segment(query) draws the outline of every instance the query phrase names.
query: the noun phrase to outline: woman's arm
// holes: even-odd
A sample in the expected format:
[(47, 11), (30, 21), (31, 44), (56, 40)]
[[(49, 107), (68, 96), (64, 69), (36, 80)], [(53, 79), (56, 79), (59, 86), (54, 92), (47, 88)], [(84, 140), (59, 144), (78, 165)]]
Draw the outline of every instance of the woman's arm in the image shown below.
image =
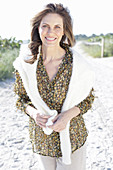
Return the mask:
[(48, 120), (49, 117), (50, 119), (50, 116), (46, 115), (40, 115), (42, 114), (38, 112), (38, 110), (29, 105), (26, 107), (26, 113), (32, 117), (35, 121), (37, 125), (38, 125), (42, 128), (45, 128), (46, 126), (46, 124)]
[(33, 107), (32, 103), (27, 94), (23, 84), (22, 80), (18, 71), (16, 69), (15, 71), (14, 74), (15, 72), (15, 77), (16, 79), (14, 85), (14, 91), (15, 93), (18, 97), (16, 103), (16, 105), (17, 109), (18, 109), (24, 112), (25, 114), (26, 112), (26, 108), (29, 104), (30, 105)]
[(53, 121), (53, 125), (49, 126), (47, 127), (49, 127), (54, 130), (54, 131), (59, 132), (65, 129), (68, 122), (73, 118), (79, 115), (80, 113), (80, 109), (78, 107), (74, 107), (70, 109), (57, 115), (52, 121)]
[(53, 119), (53, 124), (54, 125), (48, 126), (54, 130), (54, 131), (59, 132), (65, 129), (67, 124), (72, 118), (76, 117), (80, 114), (82, 114), (82, 115), (88, 111), (90, 108), (91, 110), (92, 104), (93, 102), (95, 97), (93, 93), (94, 89), (92, 87), (92, 91), (91, 89), (90, 93), (87, 98), (82, 101), (81, 103), (74, 107), (66, 111), (59, 114), (54, 118), (56, 119)]
[(86, 98), (87, 99), (85, 99), (76, 106), (79, 107), (80, 111), (80, 115), (81, 113), (82, 115), (86, 113), (86, 112), (92, 108), (92, 105), (94, 101), (95, 97), (94, 93), (94, 89), (92, 88), (89, 94)]
[(46, 122), (47, 124), (48, 118), (51, 116), (44, 116), (40, 115), (40, 113), (38, 111), (33, 105), (27, 94), (23, 84), (22, 80), (18, 71), (16, 69), (15, 74), (16, 80), (14, 84), (14, 90), (15, 94), (19, 95), (18, 96), (18, 100), (17, 98), (16, 105), (17, 109), (21, 110), (22, 111), (35, 120), (36, 124), (43, 128), (44, 127), (46, 127)]

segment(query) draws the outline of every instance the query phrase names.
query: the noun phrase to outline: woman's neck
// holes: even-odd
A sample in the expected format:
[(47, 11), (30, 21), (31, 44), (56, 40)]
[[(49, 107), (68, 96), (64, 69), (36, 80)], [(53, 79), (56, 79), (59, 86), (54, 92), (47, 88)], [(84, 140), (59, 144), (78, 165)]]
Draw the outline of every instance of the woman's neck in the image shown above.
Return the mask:
[(46, 47), (42, 45), (42, 49), (43, 59), (44, 61), (49, 62), (55, 60), (61, 59), (65, 54), (65, 50), (59, 46), (54, 47), (56, 48), (50, 47)]

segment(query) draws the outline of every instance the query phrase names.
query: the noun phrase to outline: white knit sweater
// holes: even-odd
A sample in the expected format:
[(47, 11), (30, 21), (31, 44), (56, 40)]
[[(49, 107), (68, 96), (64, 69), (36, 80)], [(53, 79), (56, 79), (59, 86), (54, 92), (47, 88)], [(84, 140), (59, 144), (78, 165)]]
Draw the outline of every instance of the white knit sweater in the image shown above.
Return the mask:
[[(73, 62), (72, 75), (70, 81), (68, 90), (65, 101), (64, 101), (61, 112), (63, 112), (73, 107), (78, 104), (86, 98), (89, 94), (94, 84), (95, 75), (91, 68), (89, 64), (85, 59), (72, 49), (73, 57)], [(37, 86), (36, 71), (38, 60), (38, 58), (32, 65), (27, 63), (23, 60), (28, 58), (29, 51), (28, 48), (23, 47), (25, 48), (21, 48), (19, 57), (15, 60), (13, 64), (16, 70), (18, 70), (22, 79), (25, 88), (27, 93), (33, 104), (40, 112), (42, 114), (51, 115), (53, 119), (57, 114), (57, 110), (51, 110), (43, 100), (40, 95)], [(71, 145), (70, 141), (69, 130), (70, 123), (69, 121), (65, 129), (60, 132), (61, 149), (62, 153), (62, 159), (63, 163), (67, 164), (71, 164)], [(43, 129), (45, 133), (49, 135), (52, 133), (52, 129), (46, 128), (44, 129)], [(48, 124), (51, 124), (52, 119), (48, 121)]]

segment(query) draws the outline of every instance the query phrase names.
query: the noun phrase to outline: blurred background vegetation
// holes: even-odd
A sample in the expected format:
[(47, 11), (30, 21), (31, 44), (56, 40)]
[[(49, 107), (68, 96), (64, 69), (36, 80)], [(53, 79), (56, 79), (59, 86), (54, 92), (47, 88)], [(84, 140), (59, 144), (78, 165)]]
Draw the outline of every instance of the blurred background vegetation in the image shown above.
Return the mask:
[[(22, 43), (27, 43), (30, 41), (28, 40), (24, 41), (20, 40), (16, 40), (16, 38), (14, 37), (9, 38), (11, 39), (4, 38), (3, 40), (1, 36), (0, 37), (0, 80), (4, 80), (7, 78), (11, 78), (15, 75), (13, 73), (14, 69), (13, 66), (13, 62), (19, 54), (19, 50)], [(101, 49), (102, 39), (104, 39), (104, 50), (103, 57), (108, 57), (113, 56), (113, 33), (110, 33), (105, 35), (101, 34), (97, 36), (98, 35), (93, 34), (90, 36), (89, 37), (83, 34), (80, 34), (75, 36), (76, 42), (80, 42), (80, 45), (83, 50), (91, 56), (97, 58), (97, 57), (100, 58), (101, 56)]]
[[(81, 48), (89, 55), (96, 58), (98, 57), (99, 59), (101, 56), (101, 50), (102, 46), (100, 45), (103, 45), (104, 50), (103, 53), (103, 57), (108, 57), (113, 56), (113, 33), (109, 33), (105, 35), (101, 34), (97, 36), (98, 35), (92, 34), (93, 35), (88, 37), (85, 35), (80, 35), (82, 34), (75, 36), (76, 40), (77, 41), (81, 41)], [(104, 43), (102, 44), (102, 40), (104, 40)]]
[(0, 37), (0, 80), (4, 80), (4, 79), (13, 77), (13, 73), (14, 69), (12, 64), (13, 62), (19, 54), (19, 50), (22, 43), (22, 41), (20, 40), (17, 41), (15, 37), (11, 37), (10, 39), (4, 38), (6, 39), (2, 39), (2, 37)]

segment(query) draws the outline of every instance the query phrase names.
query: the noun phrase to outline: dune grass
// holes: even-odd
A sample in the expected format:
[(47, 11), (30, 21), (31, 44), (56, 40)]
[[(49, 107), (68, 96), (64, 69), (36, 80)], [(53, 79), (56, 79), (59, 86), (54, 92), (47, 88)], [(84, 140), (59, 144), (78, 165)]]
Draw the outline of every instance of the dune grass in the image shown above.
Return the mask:
[[(87, 54), (95, 58), (100, 58), (101, 56), (101, 46), (97, 45), (89, 45), (84, 43), (85, 41), (81, 44), (81, 48), (87, 53), (89, 53)], [(102, 57), (109, 57), (113, 56), (113, 41), (112, 43), (113, 40), (111, 40), (107, 38), (105, 38), (104, 41), (104, 56)]]
[(13, 62), (19, 54), (19, 49), (17, 48), (12, 49), (0, 50), (0, 80), (3, 80), (7, 78), (11, 78), (13, 77), (13, 73), (14, 69), (13, 66)]
[(81, 48), (87, 53), (89, 54), (87, 55), (94, 57), (95, 58), (99, 58), (101, 55), (101, 47), (97, 45), (90, 45), (92, 46), (88, 45), (87, 45), (83, 43), (82, 45), (81, 43)]

